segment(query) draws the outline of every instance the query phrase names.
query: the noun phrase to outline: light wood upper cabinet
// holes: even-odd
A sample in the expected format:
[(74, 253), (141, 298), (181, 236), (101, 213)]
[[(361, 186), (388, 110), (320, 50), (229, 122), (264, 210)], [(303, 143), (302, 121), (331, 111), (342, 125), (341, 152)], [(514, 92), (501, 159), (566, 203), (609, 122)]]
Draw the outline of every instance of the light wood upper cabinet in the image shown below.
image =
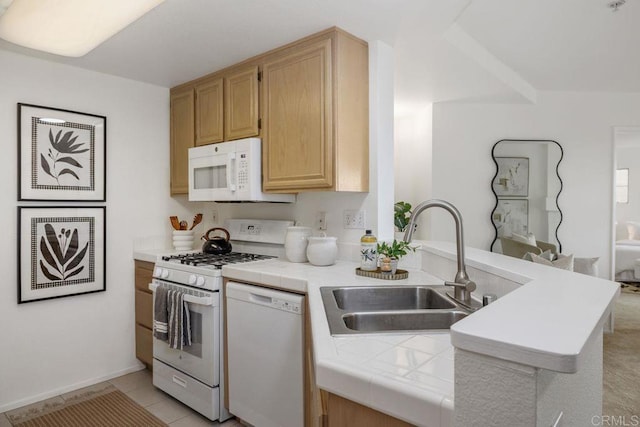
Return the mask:
[(224, 77), (225, 94), (224, 109), (224, 117), (225, 125), (224, 140), (233, 140), (241, 138), (256, 136), (259, 134), (258, 85), (258, 66), (251, 66), (253, 67), (234, 72)]
[(195, 89), (196, 102), (195, 111), (195, 126), (196, 130), (195, 139), (195, 145), (197, 146), (224, 141), (223, 122), (223, 78), (220, 77), (198, 85)]
[(332, 126), (331, 61), (331, 40), (323, 40), (267, 63), (263, 67), (264, 79), (264, 110), (263, 117), (265, 121), (264, 140), (264, 190), (272, 190), (308, 188), (329, 188), (333, 185), (332, 160), (333, 153), (330, 135)]
[[(367, 43), (337, 28), (332, 28), (262, 54), (227, 68), (171, 89), (171, 194), (186, 194), (188, 190), (188, 147), (248, 137), (258, 136), (262, 138), (262, 157), (263, 191), (286, 193), (317, 190), (366, 192), (369, 188), (369, 149), (368, 48)], [(262, 81), (257, 80), (262, 69)]]
[(170, 101), (170, 187), (171, 195), (182, 194), (188, 193), (188, 148), (194, 147), (194, 92), (193, 88), (187, 88), (177, 91), (171, 90)]
[(356, 191), (368, 191), (368, 50), (367, 43), (337, 29), (305, 40), (266, 60), (263, 66), (262, 94), (263, 130), (263, 187), (265, 191), (285, 192), (313, 190)]

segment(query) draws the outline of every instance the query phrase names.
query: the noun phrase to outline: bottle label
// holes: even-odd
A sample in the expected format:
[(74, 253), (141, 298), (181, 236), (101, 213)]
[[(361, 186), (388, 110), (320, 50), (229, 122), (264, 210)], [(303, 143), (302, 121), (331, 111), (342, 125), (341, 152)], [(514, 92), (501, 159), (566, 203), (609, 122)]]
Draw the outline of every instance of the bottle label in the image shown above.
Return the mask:
[(364, 241), (361, 245), (361, 270), (368, 271), (373, 271), (377, 270), (377, 242), (369, 243), (365, 243)]

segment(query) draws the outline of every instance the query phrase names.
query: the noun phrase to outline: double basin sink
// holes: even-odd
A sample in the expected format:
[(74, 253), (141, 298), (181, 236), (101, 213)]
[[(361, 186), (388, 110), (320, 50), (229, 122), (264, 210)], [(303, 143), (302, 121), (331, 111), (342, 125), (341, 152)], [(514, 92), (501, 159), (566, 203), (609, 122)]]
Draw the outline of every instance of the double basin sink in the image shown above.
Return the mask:
[(320, 289), (330, 329), (331, 335), (339, 335), (392, 332), (413, 332), (451, 329), (451, 325), (471, 313), (447, 295), (447, 287), (435, 285), (432, 286), (386, 286), (364, 287), (321, 287)]

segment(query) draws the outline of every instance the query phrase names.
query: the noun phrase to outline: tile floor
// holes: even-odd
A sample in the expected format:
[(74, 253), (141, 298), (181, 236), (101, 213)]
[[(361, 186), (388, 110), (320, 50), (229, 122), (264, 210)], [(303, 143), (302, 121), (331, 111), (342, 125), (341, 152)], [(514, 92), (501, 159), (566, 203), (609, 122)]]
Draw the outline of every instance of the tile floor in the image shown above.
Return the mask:
[(150, 371), (145, 369), (113, 379), (109, 381), (58, 396), (1, 414), (0, 415), (0, 427), (12, 427), (6, 415), (18, 414), (35, 407), (41, 407), (49, 403), (61, 402), (79, 393), (95, 388), (100, 388), (110, 384), (116, 387), (151, 413), (161, 420), (173, 427), (221, 426), (226, 427), (244, 427), (241, 423), (232, 418), (224, 423), (212, 422), (152, 385), (152, 376)]

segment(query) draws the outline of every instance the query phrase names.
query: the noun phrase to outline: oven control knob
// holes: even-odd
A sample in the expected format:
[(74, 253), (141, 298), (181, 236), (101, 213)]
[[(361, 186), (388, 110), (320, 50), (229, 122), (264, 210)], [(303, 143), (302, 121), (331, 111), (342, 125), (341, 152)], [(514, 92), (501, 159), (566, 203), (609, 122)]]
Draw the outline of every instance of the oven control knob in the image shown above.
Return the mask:
[(188, 283), (190, 285), (195, 285), (197, 280), (196, 275), (192, 274), (189, 276)]
[(197, 277), (196, 285), (201, 287), (204, 286), (205, 282), (205, 281), (204, 277), (200, 276)]
[(161, 269), (162, 271), (161, 273), (161, 277), (166, 279), (167, 278), (169, 277), (169, 270), (167, 269)]
[(162, 268), (158, 267), (155, 267), (153, 275), (155, 277), (159, 277), (161, 276)]

